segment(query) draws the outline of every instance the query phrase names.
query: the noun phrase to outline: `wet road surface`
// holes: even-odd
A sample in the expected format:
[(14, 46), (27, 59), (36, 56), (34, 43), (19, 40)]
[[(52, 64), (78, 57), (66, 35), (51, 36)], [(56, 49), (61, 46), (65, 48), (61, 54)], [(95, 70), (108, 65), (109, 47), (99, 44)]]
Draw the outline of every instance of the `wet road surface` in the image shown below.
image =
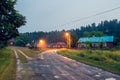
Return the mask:
[(19, 73), (17, 80), (120, 80), (120, 76), (115, 74), (109, 73), (111, 72), (104, 71), (95, 67), (90, 66), (76, 61), (60, 55), (56, 54), (54, 50), (48, 50), (50, 51), (46, 51), (34, 57), (32, 61), (31, 59), (28, 63), (22, 63), (18, 64), (19, 69), (18, 73)]

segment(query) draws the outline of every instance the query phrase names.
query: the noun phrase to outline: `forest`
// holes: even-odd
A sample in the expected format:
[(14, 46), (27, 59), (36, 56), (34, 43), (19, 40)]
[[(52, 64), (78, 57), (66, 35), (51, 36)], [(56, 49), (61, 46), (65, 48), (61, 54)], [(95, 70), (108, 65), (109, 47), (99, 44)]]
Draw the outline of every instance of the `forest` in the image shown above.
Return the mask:
[(45, 39), (47, 42), (48, 43), (62, 42), (66, 42), (65, 33), (66, 32), (70, 32), (72, 41), (72, 47), (76, 47), (75, 46), (79, 38), (84, 37), (100, 36), (113, 36), (115, 37), (114, 41), (114, 45), (115, 43), (116, 47), (120, 47), (120, 21), (116, 20), (118, 19), (112, 19), (114, 20), (109, 20), (101, 21), (99, 24), (93, 23), (89, 25), (83, 26), (81, 26), (78, 28), (65, 31), (67, 30), (58, 31), (56, 30), (57, 31), (46, 32), (40, 31), (36, 32), (32, 32), (22, 33), (15, 39), (17, 47), (18, 46), (25, 46), (25, 44), (30, 43), (30, 44), (34, 44), (38, 42), (41, 39)]

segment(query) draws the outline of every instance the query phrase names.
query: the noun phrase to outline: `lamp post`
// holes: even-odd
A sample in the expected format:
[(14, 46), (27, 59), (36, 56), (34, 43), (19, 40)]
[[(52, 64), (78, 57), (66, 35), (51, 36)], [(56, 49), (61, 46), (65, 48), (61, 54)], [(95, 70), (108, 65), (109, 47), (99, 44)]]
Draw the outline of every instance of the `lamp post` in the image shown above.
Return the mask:
[(44, 40), (41, 39), (40, 42), (40, 44), (43, 44)]
[(39, 48), (44, 48), (48, 45), (46, 45), (46, 41), (44, 39), (40, 39), (37, 45)]
[(67, 48), (71, 48), (71, 37), (69, 32), (66, 32), (65, 34), (66, 36)]

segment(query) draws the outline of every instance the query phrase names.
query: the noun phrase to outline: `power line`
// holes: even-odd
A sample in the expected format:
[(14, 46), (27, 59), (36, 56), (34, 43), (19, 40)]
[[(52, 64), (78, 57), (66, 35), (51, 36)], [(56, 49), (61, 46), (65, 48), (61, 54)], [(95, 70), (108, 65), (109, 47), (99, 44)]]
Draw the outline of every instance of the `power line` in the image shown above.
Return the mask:
[(111, 12), (115, 10), (120, 9), (120, 7), (115, 7), (117, 8), (114, 8), (101, 12), (90, 16), (84, 17), (80, 19), (75, 20), (61, 25), (60, 26), (70, 25), (69, 24), (73, 23), (84, 20), (88, 19), (92, 17), (94, 17), (107, 13)]

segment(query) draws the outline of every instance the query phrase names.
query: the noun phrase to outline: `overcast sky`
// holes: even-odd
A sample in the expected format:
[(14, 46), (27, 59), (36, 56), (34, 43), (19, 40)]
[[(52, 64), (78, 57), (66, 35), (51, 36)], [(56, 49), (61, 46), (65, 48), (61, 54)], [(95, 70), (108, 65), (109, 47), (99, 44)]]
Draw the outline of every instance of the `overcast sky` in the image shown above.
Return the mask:
[[(76, 20), (93, 15), (107, 10), (115, 8), (120, 6), (120, 0), (18, 0), (16, 7), (16, 8), (22, 15), (26, 16), (26, 18), (27, 22), (25, 26), (23, 26), (18, 30), (23, 33), (24, 32), (44, 31), (61, 30), (65, 29), (66, 30), (78, 28), (81, 26), (85, 26), (86, 25), (94, 23), (92, 22), (98, 23), (105, 20), (109, 20), (116, 19), (120, 20), (120, 9), (115, 10), (111, 12), (94, 17), (93, 17), (83, 20), (78, 21), (73, 23), (72, 21)], [(70, 24), (64, 25), (62, 24), (65, 24), (68, 23)], [(70, 21), (71, 23), (69, 23)]]

